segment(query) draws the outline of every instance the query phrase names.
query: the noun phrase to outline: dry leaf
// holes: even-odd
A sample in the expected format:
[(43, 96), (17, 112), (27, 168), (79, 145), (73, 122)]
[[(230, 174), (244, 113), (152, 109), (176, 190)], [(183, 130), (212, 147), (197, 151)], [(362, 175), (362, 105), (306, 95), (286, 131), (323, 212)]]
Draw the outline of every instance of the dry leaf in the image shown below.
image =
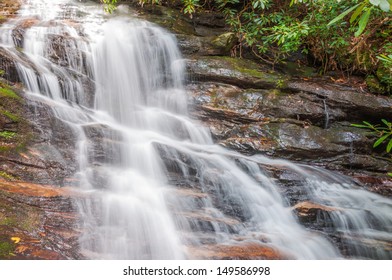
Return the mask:
[(20, 242), (21, 239), (18, 237), (11, 237), (11, 241), (12, 241), (16, 244)]
[(28, 249), (28, 247), (26, 246), (20, 245), (22, 246), (19, 246), (14, 250), (18, 253), (22, 253)]

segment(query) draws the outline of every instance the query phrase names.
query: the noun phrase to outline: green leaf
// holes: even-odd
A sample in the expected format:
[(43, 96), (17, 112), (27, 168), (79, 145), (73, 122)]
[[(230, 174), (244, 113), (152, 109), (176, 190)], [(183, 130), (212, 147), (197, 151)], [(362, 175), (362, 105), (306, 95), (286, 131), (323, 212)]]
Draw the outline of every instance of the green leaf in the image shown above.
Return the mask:
[(381, 56), (377, 56), (378, 59), (385, 62), (390, 63), (392, 63), (392, 55), (389, 55), (387, 56), (383, 54), (379, 55)]
[(387, 173), (387, 175), (392, 177), (392, 173)]
[(369, 126), (368, 125), (358, 124), (351, 124), (351, 126), (361, 128), (369, 128)]
[(391, 125), (391, 123), (390, 123), (384, 119), (381, 119), (382, 122), (388, 127), (392, 126)]
[(362, 12), (366, 5), (366, 2), (364, 2), (361, 4), (362, 5), (358, 7), (351, 16), (350, 21), (350, 23), (353, 23)]
[(360, 36), (366, 27), (371, 13), (371, 9), (368, 9), (367, 11), (363, 13), (359, 21), (359, 25), (358, 29), (355, 33), (356, 38), (357, 37)]
[(388, 153), (391, 152), (392, 148), (392, 140), (391, 138), (387, 146), (386, 150)]
[(378, 146), (386, 139), (392, 134), (390, 133), (388, 133), (386, 134), (381, 137), (374, 143), (373, 148), (377, 147)]
[(366, 5), (366, 2), (364, 2), (355, 10), (350, 19), (350, 23), (353, 23), (355, 20), (363, 10), (363, 9)]
[(342, 13), (328, 23), (327, 26), (330, 26), (336, 22), (342, 19), (348, 14), (359, 6), (361, 4), (356, 4), (358, 5), (355, 5)]
[(370, 0), (370, 3), (374, 5), (374, 6), (378, 6), (380, 4), (380, 0)]
[(375, 127), (374, 126), (368, 122), (367, 121), (363, 121), (364, 124), (371, 128)]

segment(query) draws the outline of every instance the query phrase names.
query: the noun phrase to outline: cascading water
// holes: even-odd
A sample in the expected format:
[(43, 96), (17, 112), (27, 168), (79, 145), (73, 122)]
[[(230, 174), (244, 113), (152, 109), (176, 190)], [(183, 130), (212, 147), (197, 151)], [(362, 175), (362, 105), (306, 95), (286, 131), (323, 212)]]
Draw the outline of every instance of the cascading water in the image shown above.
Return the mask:
[[(149, 23), (133, 19), (129, 16), (107, 18), (96, 4), (86, 3), (82, 4), (69, 0), (30, 0), (24, 5), (18, 18), (4, 25), (0, 30), (1, 45), (15, 58), (20, 78), (26, 87), (29, 96), (50, 104), (57, 117), (71, 127), (75, 134), (79, 169), (76, 175), (80, 190), (85, 194), (78, 204), (83, 223), (83, 233), (80, 238), (80, 251), (88, 258), (119, 259), (177, 259), (194, 257), (193, 248), (210, 248), (214, 246), (256, 244), (277, 250), (284, 258), (307, 259), (323, 259), (342, 258), (340, 251), (327, 234), (308, 230), (298, 223), (287, 200), (279, 193), (279, 187), (262, 166), (280, 166), (301, 176), (301, 188), (305, 196), (316, 202), (334, 209), (329, 218), (334, 235), (340, 237), (349, 256), (365, 258), (392, 258), (390, 252), (374, 241), (392, 242), (392, 200), (359, 189), (346, 178), (326, 171), (307, 166), (298, 166), (286, 161), (269, 159), (261, 156), (246, 157), (213, 144), (209, 131), (187, 116), (187, 98), (183, 87), (184, 65), (173, 36), (160, 28)], [(22, 42), (15, 40), (12, 32), (16, 26), (33, 17), (33, 23), (25, 31)], [(361, 245), (361, 240), (373, 242), (370, 249)]]

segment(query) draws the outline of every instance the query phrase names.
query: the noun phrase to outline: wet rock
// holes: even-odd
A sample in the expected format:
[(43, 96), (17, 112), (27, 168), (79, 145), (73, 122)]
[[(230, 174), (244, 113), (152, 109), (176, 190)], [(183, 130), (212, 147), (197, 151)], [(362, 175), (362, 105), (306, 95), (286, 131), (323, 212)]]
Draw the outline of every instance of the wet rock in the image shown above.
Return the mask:
[(235, 46), (236, 40), (232, 33), (225, 33), (214, 36), (204, 37), (191, 35), (187, 35), (181, 34), (176, 35), (178, 42), (179, 47), (183, 55), (189, 55), (212, 56), (229, 56), (232, 48)]
[(373, 112), (371, 118), (376, 118), (378, 113), (375, 104), (382, 104), (385, 115), (389, 109), (389, 98), (369, 96), (371, 100), (367, 100), (368, 96), (363, 97), (364, 103), (349, 100), (354, 100), (356, 94), (349, 90), (341, 91), (340, 87), (328, 86), (322, 90), (318, 88), (322, 94), (318, 94), (315, 85), (306, 87), (306, 91), (299, 90), (292, 93), (282, 89), (243, 89), (237, 86), (220, 83), (205, 82), (188, 84), (188, 90), (192, 99), (191, 112), (194, 117), (203, 121), (210, 129), (213, 136), (218, 143), (246, 154), (253, 154), (260, 153), (319, 165), (335, 170), (356, 170), (361, 169), (382, 172), (386, 172), (391, 169), (391, 161), (384, 157), (372, 155), (377, 152), (372, 149), (373, 138), (366, 130), (352, 127), (351, 123), (358, 122), (356, 112), (364, 112), (363, 106), (368, 108), (364, 111)]
[(287, 259), (288, 257), (281, 253), (276, 250), (264, 245), (256, 243), (244, 243), (246, 242), (233, 245), (210, 245), (197, 247), (191, 247), (187, 249), (188, 253), (191, 259), (203, 259), (226, 260), (230, 259), (245, 260), (253, 260), (257, 259), (261, 260), (263, 259), (268, 260)]
[(387, 197), (392, 197), (392, 178), (389, 176), (381, 176), (378, 174), (367, 174), (364, 172), (360, 173), (355, 173), (350, 175), (357, 180), (370, 191), (374, 192)]
[(317, 223), (320, 217), (334, 211), (339, 211), (339, 209), (323, 205), (318, 204), (308, 201), (304, 201), (295, 205), (293, 208), (300, 220), (300, 221), (308, 223), (311, 222), (312, 224)]
[[(50, 118), (40, 123), (36, 123), (39, 127), (33, 127), (33, 130), (30, 130), (29, 140), (23, 147), (12, 149), (0, 154), (2, 161), (2, 167), (5, 171), (10, 173), (17, 178), (33, 182), (50, 183), (54, 181), (61, 185), (64, 179), (72, 176), (76, 169), (76, 161), (74, 160), (73, 141), (62, 142), (61, 139), (73, 138), (72, 132), (65, 125), (54, 118)], [(45, 135), (37, 133), (37, 130), (41, 130), (45, 126), (50, 127), (50, 121), (57, 122), (55, 130), (44, 130), (49, 132)]]
[(342, 250), (346, 255), (350, 256), (354, 255), (358, 256), (362, 256), (365, 258), (390, 260), (392, 257), (392, 243), (390, 240), (380, 239), (374, 239), (351, 235), (341, 239), (341, 244)]
[(0, 24), (4, 23), (7, 19), (14, 17), (19, 9), (21, 4), (21, 1), (17, 0), (2, 0), (0, 3)]
[(234, 218), (229, 217), (219, 214), (219, 215), (210, 209), (200, 209), (200, 211), (185, 212), (175, 213), (175, 215), (187, 220), (193, 232), (197, 231), (206, 232), (215, 232), (216, 228), (226, 229), (228, 231), (235, 232), (235, 226), (240, 224), (240, 221)]
[(338, 108), (345, 113), (345, 120), (376, 120), (378, 121), (386, 116), (392, 115), (392, 99), (385, 96), (378, 96), (363, 92), (358, 92), (358, 90), (344, 86), (326, 82), (326, 81), (323, 82), (317, 81), (289, 81), (285, 87), (286, 88), (293, 91), (306, 92), (324, 98), (329, 108)]
[(22, 19), (16, 26), (12, 31), (11, 35), (14, 43), (16, 47), (21, 48), (23, 47), (24, 39), (24, 37), (26, 30), (27, 29), (34, 25), (38, 23), (38, 20), (35, 18), (30, 18), (28, 19)]
[[(349, 121), (353, 123), (360, 122), (365, 119), (380, 121), (380, 119), (392, 114), (392, 103), (391, 99), (386, 97), (363, 94), (359, 94), (351, 90), (342, 91), (339, 87), (332, 87), (328, 90), (315, 85), (306, 87), (298, 87), (296, 92), (289, 92), (286, 90), (277, 88), (271, 89), (243, 89), (231, 85), (211, 83), (192, 83), (188, 87), (193, 97), (193, 102), (198, 105), (208, 105), (216, 108), (229, 109), (237, 111), (243, 114), (253, 114), (257, 113), (259, 116), (281, 118), (286, 118), (304, 121), (325, 128), (331, 126), (334, 122)], [(212, 80), (219, 80), (219, 77), (213, 77)], [(254, 88), (258, 87), (255, 83)]]
[(197, 13), (191, 18), (182, 12), (182, 4), (176, 6), (171, 3), (170, 7), (164, 5), (146, 5), (142, 8), (137, 2), (130, 5), (138, 12), (139, 17), (144, 18), (165, 28), (176, 35), (181, 52), (185, 55), (189, 55), (193, 54), (209, 56), (216, 55), (216, 56), (229, 55), (231, 50), (237, 42), (236, 38), (233, 33), (229, 32), (225, 24), (224, 17), (218, 13)]
[(314, 159), (319, 157), (319, 154), (323, 154), (324, 157), (329, 157), (340, 154), (345, 152), (349, 152), (349, 147), (341, 145), (339, 143), (335, 143), (335, 139), (331, 135), (335, 131), (327, 131), (315, 126), (303, 126), (282, 122), (284, 123), (272, 123), (264, 125), (265, 131), (275, 139), (277, 143), (277, 146), (275, 152), (279, 155), (283, 153), (289, 153), (293, 158), (300, 159)]
[(4, 180), (0, 180), (0, 239), (3, 243), (8, 242), (10, 250), (6, 255), (0, 255), (0, 259), (75, 259), (79, 258), (77, 241), (79, 233), (77, 229), (78, 217), (75, 212), (75, 208), (70, 197), (75, 194), (70, 189), (66, 190), (55, 186), (46, 186), (19, 181), (11, 182)]
[(148, 3), (141, 5), (139, 1), (135, 1), (131, 0), (126, 3), (128, 5), (135, 11), (137, 11), (139, 16), (164, 27), (170, 30), (172, 33), (179, 34), (195, 35), (204, 37), (213, 36), (223, 33), (227, 28), (223, 14), (216, 12), (215, 13), (209, 12), (197, 11), (191, 16), (184, 14), (183, 9), (183, 3), (180, 1), (170, 1), (170, 3), (162, 1), (161, 5), (152, 5)]
[(15, 58), (6, 50), (2, 47), (0, 47), (0, 70), (4, 71), (3, 78), (4, 78), (8, 81), (13, 82), (18, 82), (20, 81), (15, 63)]
[(88, 140), (88, 148), (89, 162), (94, 164), (98, 166), (102, 164), (110, 163), (115, 165), (121, 163), (122, 153), (125, 144), (122, 138), (121, 133), (106, 126), (100, 125), (91, 125), (85, 126), (83, 128)]
[(191, 59), (187, 60), (187, 68), (190, 80), (195, 81), (207, 81), (212, 82), (225, 83), (243, 88), (275, 88), (278, 81), (284, 82), (284, 76), (277, 73), (272, 72), (261, 65), (249, 60), (226, 57), (199, 57), (196, 59)]
[(63, 179), (71, 177), (75, 173), (76, 167), (76, 162), (74, 156), (74, 135), (68, 126), (58, 120), (53, 114), (50, 108), (46, 104), (32, 99), (28, 103), (21, 97), (25, 97), (21, 91), (16, 88), (4, 84), (0, 88), (0, 131), (2, 131), (0, 139), (0, 170), (7, 179), (14, 178), (25, 181), (50, 184), (50, 183), (63, 184)]
[(87, 69), (82, 69), (83, 65), (82, 62), (86, 60), (82, 51), (80, 50), (84, 48), (78, 47), (85, 42), (78, 42), (78, 39), (75, 38), (66, 34), (49, 34), (48, 36), (49, 46), (47, 50), (49, 58), (51, 61), (63, 67), (72, 67), (78, 69), (79, 67), (81, 71), (87, 72)]
[(378, 174), (378, 176), (384, 177), (387, 172), (391, 170), (391, 159), (387, 158), (380, 157), (376, 155), (358, 154), (353, 153), (351, 154), (343, 154), (343, 155), (331, 158), (328, 158), (323, 161), (326, 167), (330, 169), (336, 170), (340, 170), (344, 171), (346, 169), (353, 171), (356, 170), (364, 170), (364, 174), (370, 172), (374, 172), (373, 175), (378, 172), (385, 173), (383, 174)]

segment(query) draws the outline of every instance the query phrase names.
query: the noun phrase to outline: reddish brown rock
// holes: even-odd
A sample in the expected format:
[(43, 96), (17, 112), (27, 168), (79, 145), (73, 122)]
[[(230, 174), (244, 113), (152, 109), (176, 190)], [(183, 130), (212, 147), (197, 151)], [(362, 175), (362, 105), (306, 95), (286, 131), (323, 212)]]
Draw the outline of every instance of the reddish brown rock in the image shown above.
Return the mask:
[(338, 211), (339, 209), (314, 203), (309, 201), (305, 201), (297, 204), (292, 208), (297, 212), (299, 216), (311, 216), (315, 215), (319, 212), (327, 212)]
[(4, 22), (9, 18), (14, 17), (19, 9), (21, 4), (21, 1), (19, 0), (2, 0), (0, 3), (0, 24)]
[(204, 259), (225, 260), (229, 259), (248, 260), (262, 259), (267, 260), (272, 260), (287, 259), (288, 257), (283, 254), (275, 249), (267, 246), (255, 243), (243, 243), (236, 245), (210, 245), (198, 247), (189, 247), (188, 249), (189, 257), (192, 259)]
[(73, 203), (73, 198), (78, 194), (69, 188), (60, 188), (56, 186), (43, 185), (26, 182), (15, 181), (15, 182), (0, 179), (0, 259), (76, 259), (81, 258), (78, 252), (78, 238), (80, 233), (77, 226), (78, 222), (78, 215)]
[(61, 188), (48, 185), (43, 185), (26, 182), (11, 182), (0, 178), (0, 191), (5, 191), (9, 193), (24, 195), (24, 196), (43, 197), (47, 198), (59, 196), (70, 196), (70, 192), (69, 188)]

